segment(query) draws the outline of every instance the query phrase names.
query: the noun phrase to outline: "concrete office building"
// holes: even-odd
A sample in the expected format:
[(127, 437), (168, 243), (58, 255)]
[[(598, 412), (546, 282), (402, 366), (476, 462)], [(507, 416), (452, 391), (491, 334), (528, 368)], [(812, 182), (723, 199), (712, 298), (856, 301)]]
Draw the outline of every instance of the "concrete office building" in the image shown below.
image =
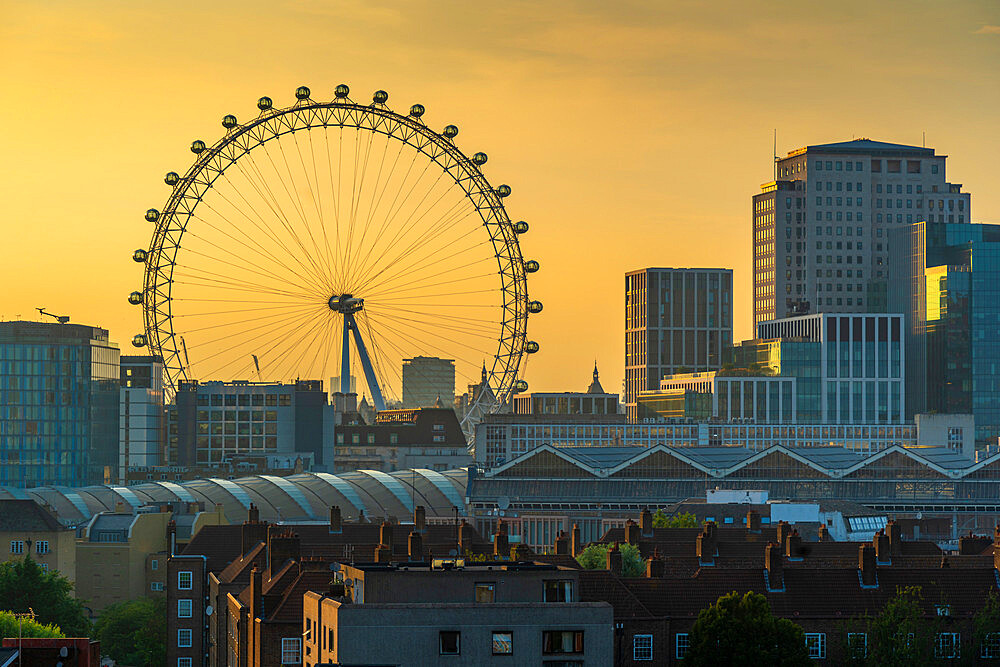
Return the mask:
[(218, 464), (239, 455), (291, 455), (302, 452), (311, 454), (314, 468), (321, 471), (332, 465), (333, 451), (334, 407), (330, 405), (321, 380), (300, 380), (292, 384), (241, 381), (219, 382), (182, 381), (179, 385), (174, 404), (168, 411), (168, 461), (169, 465), (192, 466)]
[(888, 230), (930, 218), (936, 222), (971, 223), (970, 195), (945, 179), (946, 156), (936, 155), (934, 149), (860, 139), (851, 141), (810, 146), (793, 151), (775, 161), (775, 179), (761, 185), (761, 193), (753, 196), (754, 324), (795, 315), (819, 312), (879, 312), (885, 310), (885, 282), (888, 277)]
[(657, 389), (662, 376), (676, 373), (715, 370), (721, 366), (723, 351), (732, 344), (732, 271), (728, 269), (700, 269), (648, 268), (627, 273), (625, 277), (625, 394), (623, 398), (628, 419), (633, 422), (637, 417), (636, 398), (639, 392)]
[(119, 410), (119, 481), (126, 479), (129, 468), (139, 466), (158, 466), (161, 461), (165, 430), (164, 418), (163, 361), (157, 356), (132, 356), (122, 355), (120, 365), (121, 388)]
[(905, 315), (908, 412), (969, 413), (974, 416), (977, 446), (997, 445), (1000, 434), (1000, 225), (966, 224), (934, 221), (919, 223), (892, 230), (889, 236), (891, 264), (889, 286), (890, 306)]
[(31, 487), (47, 485), (80, 486), (112, 480), (118, 471), (119, 349), (109, 338), (107, 330), (83, 325), (15, 321), (0, 323), (0, 485)]
[(420, 356), (402, 360), (402, 408), (432, 407), (438, 404), (450, 407), (454, 403), (455, 393), (455, 371), (454, 360)]

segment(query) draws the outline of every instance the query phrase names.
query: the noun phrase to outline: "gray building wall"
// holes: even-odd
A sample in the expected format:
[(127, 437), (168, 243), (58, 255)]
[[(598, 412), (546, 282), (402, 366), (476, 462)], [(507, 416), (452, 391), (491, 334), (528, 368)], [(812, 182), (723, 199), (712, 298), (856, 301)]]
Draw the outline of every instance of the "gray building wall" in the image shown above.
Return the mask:
[(124, 480), (127, 468), (139, 466), (156, 466), (160, 464), (163, 445), (164, 424), (163, 361), (154, 356), (122, 356), (120, 367), (121, 386), (119, 412), (119, 479)]

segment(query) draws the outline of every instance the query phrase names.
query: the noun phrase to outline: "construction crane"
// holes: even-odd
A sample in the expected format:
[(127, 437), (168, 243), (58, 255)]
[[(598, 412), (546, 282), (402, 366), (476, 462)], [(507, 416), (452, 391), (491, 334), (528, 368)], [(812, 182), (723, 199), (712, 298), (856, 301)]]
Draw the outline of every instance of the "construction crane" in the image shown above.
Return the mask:
[(70, 317), (63, 315), (57, 315), (50, 313), (46, 312), (43, 307), (35, 308), (41, 315), (50, 317), (57, 320), (59, 324), (64, 324), (70, 322)]

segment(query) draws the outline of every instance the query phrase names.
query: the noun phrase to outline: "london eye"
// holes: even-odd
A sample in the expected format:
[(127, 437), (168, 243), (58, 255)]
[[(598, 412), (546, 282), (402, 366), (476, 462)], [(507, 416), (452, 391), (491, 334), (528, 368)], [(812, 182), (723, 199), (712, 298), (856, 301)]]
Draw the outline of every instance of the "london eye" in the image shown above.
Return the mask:
[(308, 87), (298, 87), (293, 105), (279, 108), (269, 97), (259, 98), (255, 117), (242, 123), (233, 114), (222, 117), (223, 136), (217, 142), (193, 141), (194, 164), (183, 173), (169, 171), (163, 179), (171, 191), (164, 206), (144, 213), (153, 230), (148, 248), (136, 250), (132, 258), (144, 266), (143, 287), (129, 294), (129, 302), (143, 308), (145, 328), (131, 341), (163, 359), (167, 392), (175, 392), (181, 380), (236, 379), (271, 381), (340, 376), (335, 390), (365, 392), (378, 411), (401, 397), (403, 359), (430, 355), (454, 361), (456, 380), (476, 387), (462, 413), (467, 434), (484, 413), (504, 409), (513, 394), (528, 389), (521, 376), (526, 356), (540, 348), (526, 337), (529, 314), (541, 312), (542, 303), (528, 299), (527, 275), (539, 269), (537, 261), (523, 259), (518, 238), (529, 230), (527, 222), (511, 222), (503, 204), (512, 188), (491, 185), (482, 172), (488, 156), (481, 151), (467, 157), (457, 146), (458, 127), (448, 124), (437, 132), (424, 123), (425, 107), (414, 103), (405, 115), (390, 110), (386, 91), (376, 91), (370, 105), (352, 101), (348, 86), (340, 84), (329, 101), (317, 101)]

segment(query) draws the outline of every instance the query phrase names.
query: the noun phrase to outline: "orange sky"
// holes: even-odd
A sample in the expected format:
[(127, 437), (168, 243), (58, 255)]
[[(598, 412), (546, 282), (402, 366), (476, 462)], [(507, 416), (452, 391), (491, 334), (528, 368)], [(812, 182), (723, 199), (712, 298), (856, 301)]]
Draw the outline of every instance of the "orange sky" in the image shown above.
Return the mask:
[(148, 245), (151, 228), (141, 217), (147, 207), (161, 208), (169, 192), (161, 179), (167, 170), (182, 172), (191, 164), (190, 140), (220, 138), (223, 114), (252, 117), (260, 94), (289, 105), (296, 85), (310, 85), (316, 99), (330, 98), (335, 84), (346, 81), (359, 101), (383, 87), (397, 111), (421, 101), (432, 128), (455, 122), (462, 130), (457, 143), (465, 152), (488, 151), (487, 175), (494, 184), (510, 183), (509, 214), (532, 223), (521, 249), (543, 267), (529, 282), (530, 295), (545, 302), (545, 312), (530, 319), (529, 335), (543, 345), (526, 370), (532, 390), (585, 390), (596, 357), (607, 391), (620, 390), (623, 359), (623, 272), (645, 266), (725, 266), (736, 270), (736, 339), (750, 335), (750, 197), (769, 176), (773, 129), (777, 127), (779, 154), (804, 145), (867, 136), (877, 140), (928, 145), (950, 156), (948, 177), (972, 193), (974, 221), (1000, 223), (1000, 116), (1000, 5), (994, 2), (769, 2), (752, 11), (748, 3), (648, 2), (377, 2), (361, 0), (132, 3), (120, 1), (24, 2), (0, 0), (0, 120), (4, 136), (0, 166), (0, 316), (34, 318), (36, 305), (71, 315), (74, 321), (108, 327), (127, 353), (142, 318), (124, 297), (141, 283), (141, 268), (130, 260), (131, 250)]

